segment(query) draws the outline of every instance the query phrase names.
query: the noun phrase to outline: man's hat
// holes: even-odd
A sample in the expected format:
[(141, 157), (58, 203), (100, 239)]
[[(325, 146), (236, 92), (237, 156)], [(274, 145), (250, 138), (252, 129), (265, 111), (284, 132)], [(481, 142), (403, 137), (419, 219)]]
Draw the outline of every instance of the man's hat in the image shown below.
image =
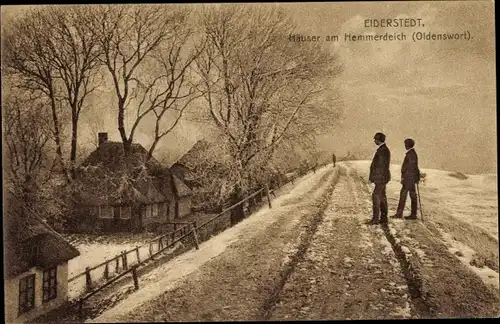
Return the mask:
[(374, 137), (374, 139), (379, 141), (381, 142), (385, 142), (386, 137), (383, 133), (379, 132), (377, 132)]

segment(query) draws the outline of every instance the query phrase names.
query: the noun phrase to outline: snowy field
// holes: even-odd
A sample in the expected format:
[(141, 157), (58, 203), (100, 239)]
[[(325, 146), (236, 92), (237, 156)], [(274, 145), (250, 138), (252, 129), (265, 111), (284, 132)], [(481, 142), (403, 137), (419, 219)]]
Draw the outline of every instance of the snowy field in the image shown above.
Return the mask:
[[(464, 175), (449, 171), (430, 169), (421, 169), (421, 172), (426, 174), (424, 183), (420, 183), (420, 190), (426, 224), (431, 223), (437, 230), (441, 240), (452, 254), (487, 284), (497, 290), (499, 289), (498, 255), (498, 203), (497, 176), (493, 174)], [(396, 211), (401, 186), (399, 182), (401, 169), (399, 165), (390, 165), (392, 180), (387, 186), (387, 196), (389, 203), (389, 215), (393, 215)], [(347, 164), (355, 168), (363, 178), (368, 179), (370, 161), (348, 161)], [(398, 233), (402, 228), (403, 220), (397, 220), (391, 219), (392, 228), (398, 228)], [(412, 241), (408, 237), (410, 233), (404, 233), (404, 239)], [(410, 207), (410, 200), (408, 196), (406, 206)], [(468, 224), (465, 228), (461, 223)]]
[[(467, 179), (461, 179), (452, 175), (456, 172), (431, 169), (421, 169), (421, 172), (426, 174), (426, 178), (425, 183), (419, 184), (422, 198), (423, 210), (425, 214), (425, 203), (429, 201), (437, 203), (454, 217), (460, 220), (481, 228), (488, 232), (490, 235), (498, 240), (498, 203), (497, 174), (491, 174), (465, 175)], [(391, 170), (392, 181), (387, 185), (387, 195), (388, 199), (394, 198), (399, 200), (401, 168), (400, 165), (391, 164), (390, 170)], [(368, 179), (370, 161), (350, 161), (348, 163), (357, 169), (364, 178)], [(389, 204), (389, 214), (392, 215), (396, 212), (396, 206)], [(409, 196), (407, 199), (407, 206), (409, 206)]]
[[(85, 271), (86, 267), (92, 267), (112, 258), (118, 255), (123, 251), (128, 251), (144, 244), (156, 236), (153, 234), (140, 234), (118, 233), (113, 235), (68, 234), (70, 235), (62, 235), (79, 250), (81, 255), (69, 261), (68, 268), (68, 280)], [(77, 297), (85, 290), (85, 276), (82, 276), (68, 283), (68, 293), (70, 300)], [(95, 279), (102, 278), (104, 270), (103, 266), (98, 269), (91, 271), (91, 276)], [(149, 252), (146, 247), (140, 250), (140, 257), (145, 258)], [(127, 258), (130, 258), (129, 264), (136, 263), (136, 256), (130, 253)], [(111, 263), (109, 269), (110, 276), (115, 272), (115, 263)]]

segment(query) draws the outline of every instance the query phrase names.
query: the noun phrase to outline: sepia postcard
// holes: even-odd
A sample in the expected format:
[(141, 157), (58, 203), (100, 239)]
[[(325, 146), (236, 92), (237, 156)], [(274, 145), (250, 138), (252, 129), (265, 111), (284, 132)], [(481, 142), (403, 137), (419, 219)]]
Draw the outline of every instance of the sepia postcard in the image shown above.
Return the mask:
[(500, 315), (496, 109), (495, 17), (493, 1), (377, 1), (359, 2), (18, 5), (1, 6), (3, 232), (5, 323), (197, 322), (470, 318), (494, 318)]

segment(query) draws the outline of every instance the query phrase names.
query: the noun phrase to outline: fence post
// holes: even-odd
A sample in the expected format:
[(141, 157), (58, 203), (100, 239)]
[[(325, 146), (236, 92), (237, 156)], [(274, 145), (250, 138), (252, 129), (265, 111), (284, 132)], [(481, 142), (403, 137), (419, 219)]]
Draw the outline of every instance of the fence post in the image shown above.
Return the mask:
[(104, 274), (104, 278), (107, 280), (109, 277), (109, 271), (108, 262), (106, 262), (105, 265)]
[(253, 198), (256, 204), (258, 204), (262, 202), (262, 197), (263, 195), (262, 191), (259, 191)]
[(122, 251), (122, 256), (123, 266), (124, 270), (127, 270), (128, 268), (127, 256), (127, 252), (126, 251)]
[(132, 268), (132, 273), (134, 284), (135, 289), (138, 290), (139, 288), (137, 272), (137, 265), (134, 265)]
[(268, 203), (270, 210), (272, 207), (271, 200), (269, 192), (269, 187), (266, 183), (265, 192), (266, 196), (267, 196)]
[(86, 281), (86, 287), (87, 291), (90, 291), (92, 287), (91, 288), (92, 284), (90, 272), (90, 267), (86, 267), (85, 273)]
[(119, 256), (116, 256), (115, 259), (116, 263), (115, 261), (115, 274), (117, 274), (119, 269)]
[(139, 264), (141, 263), (140, 258), (139, 246), (136, 246), (136, 255), (138, 264)]
[(153, 253), (152, 252), (152, 244), (150, 241), (149, 246), (149, 253), (150, 257), (151, 257)]
[(158, 249), (160, 252), (163, 248), (163, 247), (162, 241), (163, 237), (160, 237), (158, 241)]
[(190, 224), (193, 236), (195, 246), (196, 250), (199, 250), (199, 246), (198, 239), (196, 231), (196, 225), (195, 227), (193, 223)]
[(174, 234), (177, 230), (177, 223), (174, 223)]
[(236, 208), (239, 208), (241, 215), (241, 219), (239, 220), (244, 220), (242, 219), (246, 218), (245, 211), (243, 207), (243, 203), (242, 203)]
[(279, 188), (279, 184), (278, 186), (274, 185), (274, 187), (272, 189), (271, 193), (275, 199), (276, 197), (276, 192), (275, 194), (276, 190), (280, 189)]
[(172, 231), (171, 236), (172, 244), (175, 240), (175, 232), (173, 232)]

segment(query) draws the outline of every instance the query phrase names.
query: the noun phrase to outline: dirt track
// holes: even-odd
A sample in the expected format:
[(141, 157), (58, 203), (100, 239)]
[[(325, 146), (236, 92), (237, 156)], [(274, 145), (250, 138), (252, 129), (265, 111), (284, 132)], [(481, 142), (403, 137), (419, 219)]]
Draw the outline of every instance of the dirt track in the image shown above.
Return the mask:
[(380, 228), (364, 225), (370, 214), (369, 205), (353, 174), (350, 172), (342, 177), (331, 197), (329, 206), (308, 251), (287, 283), (280, 299), (270, 319), (275, 320), (294, 319), (372, 319), (407, 318), (412, 316), (409, 301), (408, 289), (398, 263), (393, 252), (388, 244), (384, 244), (384, 236)]
[(329, 319), (376, 319), (496, 316), (500, 310), (498, 292), (486, 287), (482, 281), (449, 252), (443, 242), (435, 238), (435, 234), (420, 222), (402, 221), (395, 222), (388, 227), (372, 226), (363, 224), (370, 218), (371, 204), (367, 188), (354, 169), (345, 166), (320, 172), (313, 177), (314, 183), (305, 193), (289, 198), (273, 211), (273, 219), (264, 227), (245, 228), (238, 239), (221, 254), (207, 262), (196, 271), (184, 277), (180, 284), (134, 309), (120, 310), (121, 316), (95, 319), (120, 322), (137, 321), (215, 321)]

